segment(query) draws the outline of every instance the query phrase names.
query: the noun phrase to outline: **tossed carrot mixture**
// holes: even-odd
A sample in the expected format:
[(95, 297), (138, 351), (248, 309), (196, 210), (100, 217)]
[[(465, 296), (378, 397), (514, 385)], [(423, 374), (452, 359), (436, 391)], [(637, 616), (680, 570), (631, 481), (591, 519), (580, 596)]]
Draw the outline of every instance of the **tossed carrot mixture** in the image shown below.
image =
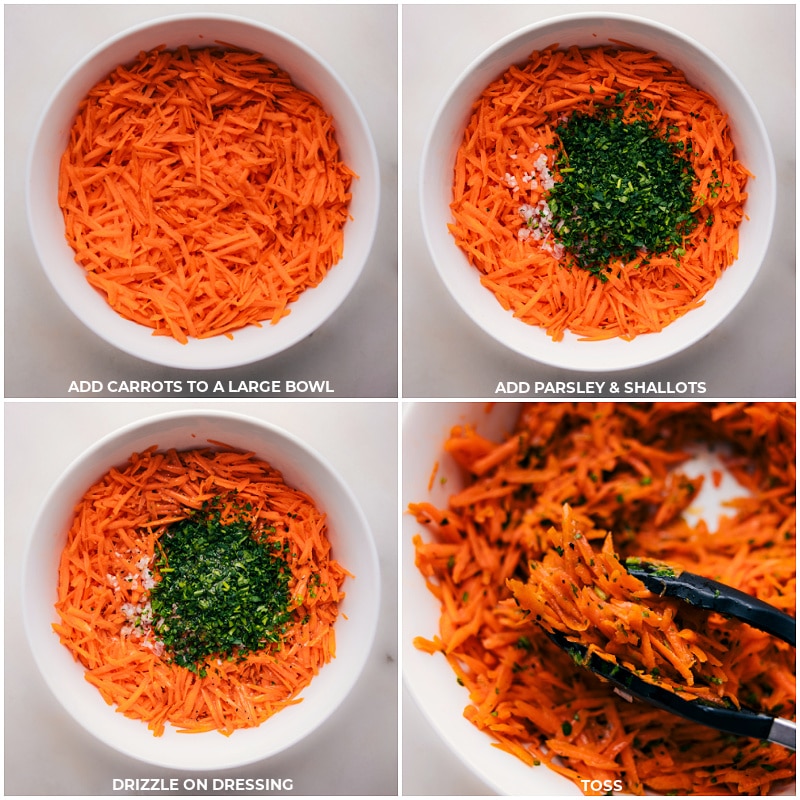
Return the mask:
[(85, 669), (85, 677), (119, 713), (145, 722), (157, 737), (169, 726), (183, 732), (219, 731), (227, 736), (237, 729), (258, 726), (279, 710), (300, 700), (299, 694), (335, 655), (334, 625), (348, 572), (333, 559), (324, 517), (307, 495), (286, 485), (279, 471), (255, 456), (225, 448), (159, 451), (155, 446), (133, 455), (129, 462), (103, 476), (78, 502), (60, 562), (56, 608), (60, 619), (52, 628)]
[[(767, 795), (795, 777), (795, 754), (779, 746), (728, 736), (636, 701), (629, 703), (551, 642), (545, 630), (572, 630), (572, 637), (691, 695), (731, 697), (747, 706), (790, 718), (795, 716), (795, 652), (787, 644), (747, 626), (705, 613), (701, 627), (686, 609), (679, 616), (620, 568), (620, 559), (639, 557), (667, 563), (739, 588), (791, 614), (796, 614), (795, 549), (796, 424), (794, 403), (534, 403), (523, 407), (515, 427), (500, 443), (486, 439), (469, 426), (453, 427), (444, 451), (464, 472), (465, 481), (442, 508), (429, 502), (412, 503), (410, 511), (428, 532), (415, 537), (417, 566), (442, 608), (437, 634), (414, 639), (418, 649), (446, 658), (465, 690), (465, 717), (494, 740), (494, 744), (532, 766), (546, 765), (591, 794), (580, 781), (622, 781), (623, 793)], [(728, 502), (715, 530), (703, 520), (690, 524), (684, 515), (702, 487), (702, 478), (690, 478), (680, 469), (698, 444), (713, 448), (742, 487), (741, 495)]]
[(295, 86), (287, 72), (256, 54), (220, 46), (194, 50), (184, 46), (172, 51), (159, 47), (118, 68), (94, 87), (80, 105), (60, 167), (58, 202), (64, 214), (66, 237), (90, 282), (120, 315), (180, 341), (226, 335), (247, 326), (279, 322), (304, 290), (318, 285), (342, 256), (353, 172), (341, 159), (333, 119), (313, 96)]
[[(562, 523), (549, 531), (549, 546), (540, 561), (528, 561), (528, 580), (510, 579), (508, 585), (517, 604), (524, 610), (521, 621), (534, 620), (547, 631), (565, 635), (570, 640), (589, 647), (587, 651), (637, 673), (643, 680), (668, 689), (684, 698), (739, 705), (738, 695), (749, 679), (763, 675), (763, 668), (756, 660), (756, 675), (743, 675), (741, 665), (732, 663), (729, 656), (732, 645), (749, 652), (768, 641), (758, 635), (751, 643), (745, 623), (722, 619), (674, 599), (660, 597), (649, 591), (640, 579), (629, 574), (614, 548), (610, 534), (603, 540), (602, 547), (595, 550), (588, 540), (602, 537), (597, 531), (582, 530), (572, 516), (571, 508), (565, 504)], [(659, 561), (659, 568), (675, 575), (681, 570)]]
[(737, 159), (727, 117), (710, 95), (691, 86), (679, 69), (655, 54), (627, 48), (575, 48), (535, 51), (526, 64), (513, 67), (488, 86), (477, 100), (456, 157), (450, 232), (500, 304), (525, 323), (542, 328), (558, 342), (568, 330), (581, 339), (634, 338), (642, 333), (657, 332), (695, 307), (738, 255), (738, 227), (744, 216), (748, 171)]

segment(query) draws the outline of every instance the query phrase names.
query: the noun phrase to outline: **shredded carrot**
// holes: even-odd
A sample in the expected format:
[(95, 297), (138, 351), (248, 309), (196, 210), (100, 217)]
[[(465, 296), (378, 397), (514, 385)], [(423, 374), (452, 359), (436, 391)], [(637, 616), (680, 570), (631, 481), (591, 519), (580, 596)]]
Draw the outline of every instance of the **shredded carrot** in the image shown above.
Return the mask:
[(434, 463), (432, 468), (428, 483), (428, 492), (433, 488), (438, 471), (439, 467), (438, 461)]
[[(527, 581), (512, 579), (507, 582), (517, 604), (548, 632), (555, 632), (588, 647), (588, 651), (635, 672), (644, 680), (667, 689), (686, 699), (700, 699), (711, 702), (739, 704), (738, 696), (742, 689), (740, 666), (731, 660), (733, 640), (737, 650), (758, 651), (770, 641), (741, 622), (721, 619), (674, 599), (660, 597), (651, 593), (640, 579), (629, 575), (614, 548), (610, 534), (605, 538), (601, 549), (595, 550), (588, 539), (598, 539), (602, 534), (581, 529), (573, 518), (570, 507), (566, 504), (561, 525), (549, 532), (550, 547), (539, 561), (530, 561)], [(669, 565), (659, 562), (662, 568), (671, 569)]]
[[(281, 709), (300, 700), (300, 693), (335, 655), (334, 625), (343, 596), (343, 584), (349, 573), (333, 559), (324, 516), (307, 494), (286, 485), (279, 471), (257, 457), (228, 448), (160, 451), (155, 446), (133, 455), (128, 463), (107, 473), (87, 491), (76, 508), (60, 562), (56, 609), (61, 620), (52, 627), (85, 669), (85, 677), (119, 713), (146, 722), (156, 737), (162, 735), (167, 724), (182, 732), (218, 731), (229, 736), (235, 729), (258, 726)], [(234, 492), (237, 502), (251, 504), (254, 520), (269, 527), (271, 540), (290, 550), (291, 619), (279, 642), (236, 659), (217, 659), (209, 665), (205, 675), (174, 663), (150, 625), (131, 621), (146, 607), (152, 566), (159, 541), (171, 522), (183, 519), (207, 501)]]
[[(481, 436), (470, 426), (456, 425), (443, 446), (450, 460), (463, 470), (466, 484), (441, 508), (422, 500), (408, 509), (428, 533), (415, 535), (416, 565), (441, 607), (438, 633), (414, 639), (418, 649), (446, 659), (465, 688), (466, 718), (526, 764), (544, 763), (592, 795), (591, 781), (620, 781), (625, 794), (767, 794), (794, 779), (795, 754), (779, 746), (728, 736), (636, 701), (629, 703), (554, 645), (542, 627), (561, 631), (628, 666), (650, 670), (668, 686), (692, 697), (731, 696), (746, 705), (791, 719), (795, 718), (795, 651), (778, 639), (711, 613), (698, 618), (651, 594), (621, 567), (620, 560), (632, 556), (664, 562), (731, 585), (795, 615), (796, 428), (794, 403), (535, 403), (524, 406), (513, 430), (498, 443)], [(690, 523), (683, 515), (697, 493), (699, 482), (681, 471), (700, 443), (714, 449), (741, 487), (741, 494), (728, 502), (715, 530), (705, 521)], [(522, 614), (514, 596), (531, 614)]]
[[(567, 50), (548, 49), (534, 52), (525, 66), (514, 66), (485, 89), (474, 105), (454, 164), (451, 234), (502, 307), (527, 324), (543, 328), (557, 342), (569, 331), (583, 340), (632, 339), (641, 334), (659, 331), (697, 306), (738, 254), (738, 227), (744, 216), (748, 170), (737, 160), (727, 116), (708, 93), (694, 88), (677, 68), (654, 53), (627, 49), (571, 47)], [(697, 225), (685, 240), (682, 253), (652, 254), (610, 264), (602, 280), (578, 266), (568, 267), (566, 257), (554, 234), (532, 236), (524, 223), (525, 209), (545, 208), (550, 181), (559, 179), (554, 162), (557, 123), (574, 112), (591, 114), (620, 93), (626, 93), (625, 115), (632, 119), (651, 103), (648, 116), (665, 138), (685, 143), (685, 154), (697, 176), (693, 189)]]
[(172, 51), (162, 47), (140, 54), (133, 64), (120, 66), (94, 87), (80, 105), (60, 167), (58, 200), (64, 216), (66, 236), (90, 284), (124, 317), (179, 341), (225, 335), (250, 325), (279, 322), (304, 290), (318, 285), (342, 256), (353, 172), (341, 160), (332, 119), (316, 98), (295, 86), (286, 72), (257, 54), (221, 46), (195, 50), (184, 46)]

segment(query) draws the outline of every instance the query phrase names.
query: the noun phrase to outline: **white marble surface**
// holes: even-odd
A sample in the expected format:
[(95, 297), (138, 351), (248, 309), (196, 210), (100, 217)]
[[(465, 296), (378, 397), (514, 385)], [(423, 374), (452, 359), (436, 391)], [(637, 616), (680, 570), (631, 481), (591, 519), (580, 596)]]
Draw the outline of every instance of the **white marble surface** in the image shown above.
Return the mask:
[[(92, 46), (130, 25), (149, 18), (198, 8), (185, 5), (19, 5), (5, 5), (5, 668), (5, 795), (105, 795), (114, 777), (170, 777), (173, 773), (132, 762), (91, 738), (61, 710), (35, 669), (19, 619), (19, 570), (27, 534), (47, 490), (71, 460), (103, 434), (133, 419), (188, 405), (188, 401), (62, 401), (70, 379), (167, 379), (175, 374), (115, 352), (83, 328), (55, 296), (36, 260), (24, 213), (24, 158), (38, 115), (64, 73)], [(200, 8), (251, 17), (282, 28), (310, 45), (347, 81), (370, 124), (379, 154), (383, 184), (380, 228), (370, 261), (353, 296), (317, 334), (269, 362), (229, 371), (220, 378), (290, 378), (328, 371), (332, 363), (353, 398), (397, 398), (397, 179), (402, 180), (403, 397), (488, 397), (498, 377), (566, 378), (556, 370), (536, 366), (488, 340), (456, 307), (430, 264), (417, 212), (418, 169), (424, 138), (440, 100), (467, 65), (500, 38), (522, 26), (557, 14), (599, 8), (573, 5), (381, 3), (333, 4), (216, 4)], [(398, 691), (402, 698), (402, 780), (404, 796), (480, 796), (491, 793), (434, 733), (421, 710), (398, 686), (397, 595), (397, 402), (193, 402), (190, 407), (224, 408), (260, 416), (294, 430), (339, 468), (363, 506), (375, 534), (383, 572), (382, 623), (368, 667), (351, 698), (316, 735), (270, 761), (227, 773), (224, 777), (293, 777), (295, 795), (396, 795), (398, 768)], [(708, 381), (717, 397), (795, 397), (795, 5), (668, 5), (601, 6), (653, 18), (689, 33), (726, 60), (749, 91), (767, 126), (776, 156), (780, 199), (773, 242), (754, 290), (720, 329), (686, 353), (622, 378)], [(402, 120), (398, 126), (398, 10), (402, 18)], [(402, 134), (402, 172), (398, 175), (397, 134)]]
[(292, 778), (292, 794), (300, 796), (397, 795), (398, 714), (397, 695), (397, 537), (394, 511), (397, 507), (397, 404), (393, 402), (279, 402), (263, 403), (147, 402), (5, 402), (5, 753), (4, 796), (112, 795), (113, 778), (185, 778), (187, 774), (145, 765), (117, 753), (84, 731), (61, 707), (43, 681), (34, 662), (20, 621), (20, 572), (26, 544), (36, 514), (50, 488), (72, 460), (102, 436), (133, 420), (184, 407), (225, 409), (265, 419), (294, 433), (326, 458), (350, 486), (371, 525), (383, 576), (379, 629), (367, 666), (352, 693), (325, 723), (307, 739), (263, 762), (232, 770), (210, 773), (207, 778)]
[(219, 377), (232, 378), (331, 379), (339, 397), (397, 397), (397, 119), (397, 5), (224, 4), (192, 6), (183, 4), (5, 5), (5, 325), (5, 397), (64, 397), (72, 379), (165, 379), (178, 376), (200, 377), (150, 364), (116, 350), (89, 331), (72, 314), (51, 287), (40, 266), (30, 238), (24, 204), (26, 157), (37, 121), (62, 77), (93, 48), (130, 26), (149, 19), (200, 10), (250, 18), (289, 33), (318, 54), (347, 83), (369, 124), (377, 150), (382, 184), (379, 225), (373, 249), (357, 285), (335, 314), (313, 334), (274, 358), (224, 371)]
[(402, 17), (402, 151), (403, 397), (491, 397), (498, 380), (551, 380), (595, 377), (588, 373), (570, 373), (530, 361), (492, 341), (458, 307), (438, 277), (425, 244), (418, 212), (419, 167), (424, 142), (439, 104), (464, 70), (494, 43), (524, 26), (561, 14), (602, 9), (650, 18), (690, 35), (726, 62), (748, 91), (764, 121), (775, 153), (778, 181), (778, 206), (774, 233), (764, 265), (748, 295), (719, 328), (691, 348), (656, 365), (607, 376), (616, 380), (705, 381), (709, 390), (704, 397), (794, 397), (796, 353), (795, 296), (795, 5), (676, 5), (670, 4), (578, 5), (562, 4), (404, 5)]

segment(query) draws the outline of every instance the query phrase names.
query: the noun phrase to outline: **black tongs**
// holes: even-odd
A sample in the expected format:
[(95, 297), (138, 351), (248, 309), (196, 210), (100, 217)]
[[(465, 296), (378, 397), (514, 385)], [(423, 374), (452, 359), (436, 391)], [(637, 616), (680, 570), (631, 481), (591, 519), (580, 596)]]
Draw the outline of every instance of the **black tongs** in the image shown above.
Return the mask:
[(678, 571), (668, 566), (636, 558), (628, 558), (624, 564), (626, 571), (641, 580), (649, 591), (656, 595), (676, 598), (698, 608), (715, 611), (723, 615), (741, 620), (796, 647), (796, 620), (773, 606), (741, 591), (713, 580), (684, 571)]
[[(646, 681), (634, 672), (603, 658), (583, 645), (569, 640), (562, 634), (553, 632), (548, 636), (576, 662), (611, 683), (618, 694), (630, 702), (634, 697), (674, 714), (729, 734), (765, 740), (796, 750), (796, 722), (747, 709), (713, 704), (700, 699), (687, 700), (669, 690)], [(673, 597), (699, 608), (710, 610), (741, 620), (796, 647), (796, 619), (758, 599), (718, 582), (685, 571), (679, 572), (669, 567), (640, 559), (628, 559), (624, 565), (627, 571), (641, 580), (650, 591), (661, 596)]]

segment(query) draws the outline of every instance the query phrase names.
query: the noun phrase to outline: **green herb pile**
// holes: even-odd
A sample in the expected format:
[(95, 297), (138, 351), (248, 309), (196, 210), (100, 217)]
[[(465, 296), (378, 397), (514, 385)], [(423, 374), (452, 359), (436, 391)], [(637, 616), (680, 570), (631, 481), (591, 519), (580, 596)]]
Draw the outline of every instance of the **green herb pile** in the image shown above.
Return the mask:
[(646, 118), (624, 119), (621, 94), (616, 97), (617, 104), (602, 109), (595, 115), (574, 114), (556, 129), (562, 146), (555, 165), (562, 178), (551, 190), (547, 202), (553, 216), (552, 227), (556, 239), (561, 242), (579, 266), (603, 278), (610, 262), (615, 260), (630, 261), (638, 255), (648, 256), (670, 252), (680, 257), (684, 238), (697, 224), (692, 212), (694, 173), (687, 159), (682, 154), (683, 142), (673, 142), (652, 127)]
[(220, 500), (216, 499), (185, 519), (172, 525), (160, 539), (155, 562), (155, 574), (160, 576), (150, 594), (155, 631), (174, 663), (204, 675), (208, 658), (243, 658), (248, 653), (280, 640), (282, 630), (290, 617), (288, 584), (291, 573), (281, 544), (256, 535), (249, 519), (250, 506), (245, 506), (232, 517), (227, 514), (223, 522)]

